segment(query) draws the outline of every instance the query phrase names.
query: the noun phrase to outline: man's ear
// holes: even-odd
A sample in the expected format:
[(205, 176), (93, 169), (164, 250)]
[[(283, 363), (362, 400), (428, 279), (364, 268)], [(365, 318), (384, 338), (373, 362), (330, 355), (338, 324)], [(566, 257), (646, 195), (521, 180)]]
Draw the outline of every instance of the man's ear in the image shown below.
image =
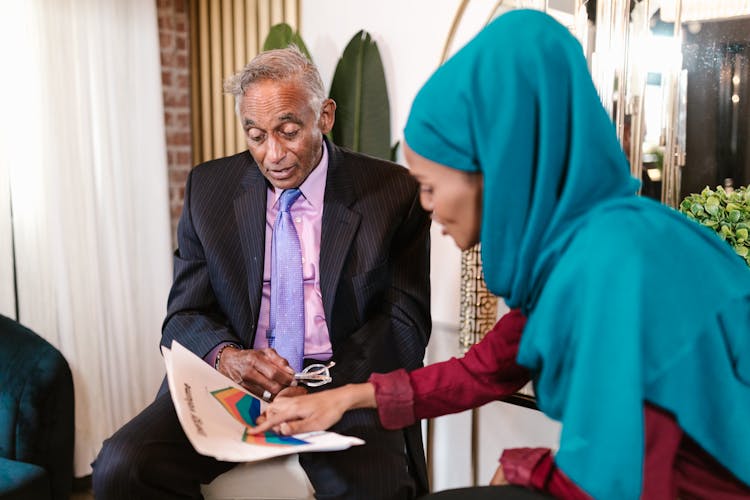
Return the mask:
[(319, 127), (321, 131), (324, 135), (330, 132), (334, 124), (335, 120), (335, 116), (336, 104), (333, 99), (327, 98), (323, 103), (321, 110), (319, 121)]

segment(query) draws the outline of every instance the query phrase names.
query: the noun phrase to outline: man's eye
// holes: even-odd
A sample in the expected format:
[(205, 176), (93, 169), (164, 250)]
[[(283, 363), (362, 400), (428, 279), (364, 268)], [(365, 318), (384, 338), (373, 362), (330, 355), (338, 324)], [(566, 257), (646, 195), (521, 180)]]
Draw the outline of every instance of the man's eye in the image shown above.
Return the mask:
[(249, 140), (256, 143), (261, 143), (264, 138), (264, 134), (255, 133), (249, 132), (248, 135)]
[(282, 136), (288, 139), (293, 139), (298, 134), (299, 130), (300, 129), (294, 129), (296, 130), (287, 131), (283, 131), (281, 132)]

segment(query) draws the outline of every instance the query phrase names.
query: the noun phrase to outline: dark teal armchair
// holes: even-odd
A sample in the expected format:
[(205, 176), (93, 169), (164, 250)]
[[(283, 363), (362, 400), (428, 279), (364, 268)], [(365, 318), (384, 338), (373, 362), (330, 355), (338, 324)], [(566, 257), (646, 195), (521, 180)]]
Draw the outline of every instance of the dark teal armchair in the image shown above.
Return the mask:
[(70, 500), (73, 473), (74, 419), (74, 398), (72, 377), (68, 364), (59, 351), (45, 340), (13, 320), (0, 315), (0, 500)]

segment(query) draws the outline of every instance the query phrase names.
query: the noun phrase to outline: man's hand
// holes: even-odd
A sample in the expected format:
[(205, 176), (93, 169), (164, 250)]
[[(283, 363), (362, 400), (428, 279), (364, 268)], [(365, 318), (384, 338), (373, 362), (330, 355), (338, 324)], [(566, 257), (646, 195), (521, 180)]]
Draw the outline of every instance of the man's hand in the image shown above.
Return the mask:
[(271, 399), (281, 391), (296, 383), (294, 377), (294, 369), (290, 367), (287, 361), (270, 348), (257, 350), (251, 349), (240, 349), (230, 346), (223, 350), (218, 368), (219, 372), (223, 374), (257, 396), (262, 396), (266, 390), (271, 394)]

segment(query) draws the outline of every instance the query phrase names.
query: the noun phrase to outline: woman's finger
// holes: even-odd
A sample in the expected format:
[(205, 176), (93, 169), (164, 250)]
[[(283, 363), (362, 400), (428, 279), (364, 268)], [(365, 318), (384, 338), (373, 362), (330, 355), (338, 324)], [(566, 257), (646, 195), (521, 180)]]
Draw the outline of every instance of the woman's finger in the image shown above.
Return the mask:
[(256, 427), (249, 429), (249, 434), (257, 434), (273, 428), (288, 420), (297, 418), (296, 414), (287, 407), (286, 410), (282, 402), (275, 402), (266, 409), (265, 418), (262, 422), (258, 420)]

